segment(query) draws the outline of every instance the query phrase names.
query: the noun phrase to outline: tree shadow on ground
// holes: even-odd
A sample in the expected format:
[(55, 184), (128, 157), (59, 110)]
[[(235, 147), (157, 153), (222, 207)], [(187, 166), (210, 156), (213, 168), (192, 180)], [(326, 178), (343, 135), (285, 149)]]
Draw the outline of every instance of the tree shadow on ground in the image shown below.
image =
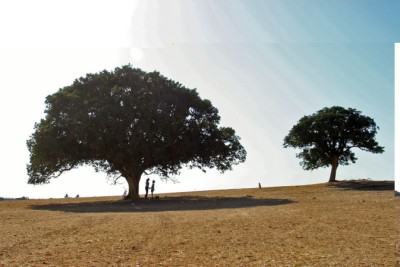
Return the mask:
[(181, 197), (166, 197), (155, 199), (141, 199), (134, 202), (134, 203), (126, 201), (103, 201), (93, 202), (71, 203), (57, 204), (37, 205), (31, 206), (32, 209), (37, 210), (44, 210), (70, 212), (81, 213), (123, 212), (150, 212), (173, 211), (207, 210), (244, 208), (264, 206), (273, 206), (289, 204), (295, 202), (287, 199), (261, 199), (250, 197), (211, 197), (189, 196), (183, 196)]
[(332, 183), (328, 183), (328, 185), (333, 187), (340, 188), (348, 190), (372, 191), (394, 191), (394, 181), (378, 181), (368, 180), (362, 179), (364, 180), (357, 180), (339, 181)]

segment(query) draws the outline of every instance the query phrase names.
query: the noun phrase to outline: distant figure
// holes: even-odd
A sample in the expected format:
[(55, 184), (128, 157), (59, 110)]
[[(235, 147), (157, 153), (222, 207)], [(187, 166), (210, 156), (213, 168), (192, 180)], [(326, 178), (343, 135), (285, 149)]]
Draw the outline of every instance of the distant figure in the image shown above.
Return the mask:
[(67, 194), (63, 197), (65, 198), (69, 198), (69, 195)]
[(80, 197), (78, 193), (76, 196), (76, 198), (79, 198)]
[(145, 198), (148, 198), (148, 194), (149, 186), (150, 179), (148, 177), (146, 180), (145, 190), (146, 194), (145, 193)]
[(155, 180), (153, 180), (152, 182), (151, 189), (151, 193), (153, 199), (153, 193), (155, 189)]
[(263, 188), (261, 187), (261, 183), (257, 184), (259, 185), (259, 189)]

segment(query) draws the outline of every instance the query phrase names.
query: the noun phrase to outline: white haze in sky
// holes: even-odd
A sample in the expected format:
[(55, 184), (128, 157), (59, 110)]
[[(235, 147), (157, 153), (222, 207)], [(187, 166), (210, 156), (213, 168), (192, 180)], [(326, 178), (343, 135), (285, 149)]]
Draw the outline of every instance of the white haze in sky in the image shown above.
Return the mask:
[[(326, 168), (311, 172), (303, 171), (295, 154), (299, 151), (282, 148), (283, 139), (292, 127), (302, 116), (311, 114), (325, 107), (336, 105), (355, 108), (374, 119), (380, 127), (377, 137), (379, 144), (385, 147), (385, 153), (377, 155), (355, 150), (358, 160), (356, 164), (338, 167), (338, 179), (368, 178), (382, 180), (394, 180), (394, 44), (400, 33), (398, 14), (400, 10), (399, 1), (388, 1), (383, 5), (370, 0), (349, 1), (289, 1), (281, 0), (259, 1), (234, 0), (174, 1), (151, 0), (145, 1), (43, 1), (4, 1), (0, 3), (0, 74), (1, 98), (0, 103), (1, 135), (0, 196), (7, 197), (27, 196), (33, 198), (62, 197), (66, 194), (85, 196), (122, 195), (126, 184), (110, 185), (104, 173), (95, 173), (91, 167), (83, 167), (64, 174), (47, 185), (27, 185), (26, 164), (30, 161), (26, 141), (32, 133), (34, 124), (44, 117), (45, 97), (84, 75), (129, 64), (147, 71), (155, 70), (189, 88), (196, 88), (202, 98), (210, 99), (221, 115), (221, 124), (235, 129), (248, 153), (247, 161), (224, 174), (211, 170), (204, 174), (200, 171), (183, 169), (177, 184), (163, 182), (156, 175), (149, 178), (156, 180), (156, 193), (169, 192), (250, 187), (295, 185), (327, 182), (330, 169)], [(143, 175), (140, 189), (143, 193), (145, 179)]]

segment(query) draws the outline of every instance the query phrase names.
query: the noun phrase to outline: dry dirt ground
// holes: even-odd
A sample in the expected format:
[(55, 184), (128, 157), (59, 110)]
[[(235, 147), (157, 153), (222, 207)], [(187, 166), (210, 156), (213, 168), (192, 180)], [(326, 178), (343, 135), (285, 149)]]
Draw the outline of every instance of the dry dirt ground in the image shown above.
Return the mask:
[(395, 201), (395, 205), (396, 213), (395, 211), (396, 216), (395, 220), (396, 230), (396, 238), (397, 236), (396, 243), (395, 253), (396, 255), (396, 267), (400, 267), (400, 197), (398, 196), (397, 196)]
[(338, 183), (334, 186), (326, 184), (303, 186), (215, 191), (159, 195), (160, 199), (142, 200), (133, 203), (122, 201), (117, 197), (43, 200), (24, 200), (0, 201), (0, 266), (233, 266), (396, 266), (395, 247), (400, 235), (398, 229), (399, 200), (394, 197), (393, 182), (349, 181)]

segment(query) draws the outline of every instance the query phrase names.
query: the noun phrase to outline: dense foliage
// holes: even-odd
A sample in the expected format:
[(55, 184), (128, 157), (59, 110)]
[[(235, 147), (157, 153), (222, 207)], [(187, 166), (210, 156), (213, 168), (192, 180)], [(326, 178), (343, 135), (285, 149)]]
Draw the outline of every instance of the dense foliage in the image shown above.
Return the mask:
[(141, 175), (145, 173), (154, 173), (166, 178), (178, 173), (183, 166), (194, 168), (215, 168), (223, 172), (231, 169), (232, 165), (245, 162), (246, 152), (232, 128), (218, 126), (220, 119), (218, 111), (209, 100), (201, 99), (196, 90), (186, 88), (179, 83), (166, 78), (156, 72), (145, 72), (128, 65), (111, 71), (104, 71), (94, 74), (89, 74), (74, 81), (72, 85), (63, 88), (46, 98), (46, 117), (35, 125), (35, 131), (27, 142), (30, 153), (30, 162), (27, 167), (30, 184), (48, 183), (51, 178), (57, 177), (64, 172), (85, 164), (94, 166), (96, 170), (104, 171), (109, 175), (117, 178), (123, 176), (129, 184), (129, 197), (138, 199), (138, 187)]
[(312, 170), (317, 168), (330, 166), (332, 167), (329, 181), (332, 182), (336, 180), (336, 170), (339, 165), (347, 165), (351, 163), (355, 163), (357, 159), (354, 153), (351, 149), (355, 148), (374, 153), (384, 153), (384, 148), (378, 145), (375, 136), (379, 128), (372, 118), (362, 115), (361, 112), (351, 108), (346, 109), (342, 107), (335, 106), (330, 108), (325, 108), (309, 116), (305, 116), (291, 129), (289, 133), (284, 139), (284, 147), (299, 148), (303, 150), (296, 156), (302, 160), (300, 163), (305, 170)]

